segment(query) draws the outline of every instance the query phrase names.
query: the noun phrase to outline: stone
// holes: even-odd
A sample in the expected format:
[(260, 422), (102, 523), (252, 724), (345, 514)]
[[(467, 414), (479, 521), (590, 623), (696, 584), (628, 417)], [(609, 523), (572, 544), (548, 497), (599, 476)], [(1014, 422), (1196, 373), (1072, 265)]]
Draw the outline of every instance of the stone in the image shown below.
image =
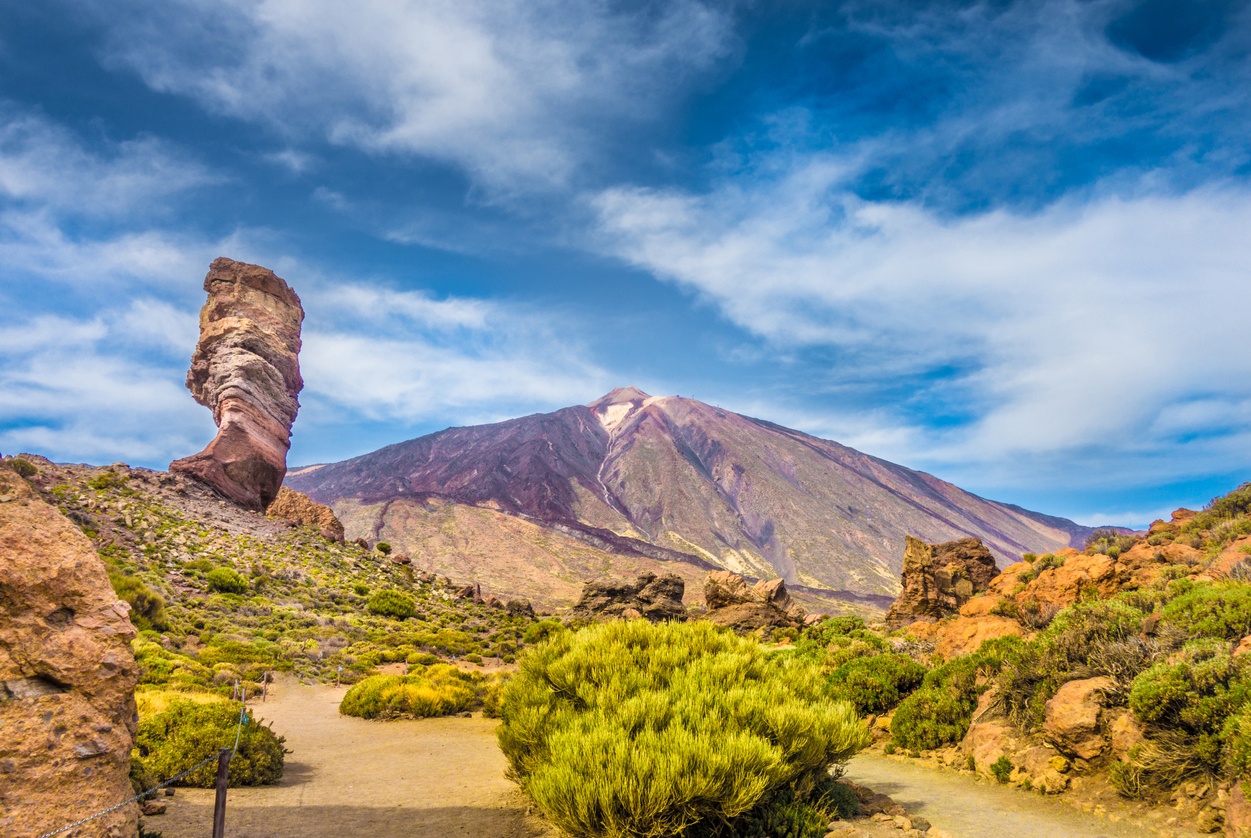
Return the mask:
[(1105, 719), (1110, 741), (1110, 749), (1112, 754), (1116, 759), (1125, 760), (1128, 756), (1131, 749), (1145, 741), (1145, 735), (1142, 728), (1130, 711), (1122, 709), (1113, 712)]
[(580, 598), (571, 611), (571, 616), (583, 619), (600, 619), (622, 617), (627, 610), (634, 610), (642, 617), (653, 622), (668, 620), (685, 620), (687, 616), (682, 600), (685, 584), (681, 577), (674, 574), (656, 575), (652, 573), (643, 573), (633, 582), (596, 581), (585, 584)]
[(159, 802), (154, 800), (147, 800), (142, 803), (141, 812), (144, 816), (154, 816), (166, 814), (167, 809), (167, 804), (163, 802)]
[(1108, 744), (1101, 734), (1099, 724), (1105, 701), (1104, 694), (1115, 688), (1115, 680), (1107, 675), (1095, 678), (1069, 681), (1062, 685), (1054, 696), (1046, 703), (1043, 730), (1048, 739), (1059, 751), (1081, 759), (1090, 760), (1099, 756)]
[(1230, 791), (1224, 814), (1225, 834), (1226, 838), (1251, 838), (1251, 805), (1241, 782), (1235, 782)]
[(915, 622), (906, 629), (912, 637), (932, 643), (935, 651), (947, 660), (976, 651), (987, 640), (1005, 636), (1023, 636), (1025, 631), (1021, 624), (1009, 618), (1000, 616), (972, 617), (958, 616), (935, 623)]
[(234, 503), (261, 512), (275, 501), (285, 475), (291, 428), (299, 408), (298, 395), (303, 386), (298, 360), (303, 309), (295, 292), (269, 269), (219, 257), (211, 265), (203, 287), (209, 296), (200, 314), (200, 337), (185, 384), (198, 402), (212, 410), (219, 433), (201, 453), (172, 462), (169, 471), (184, 474), (206, 484)]
[(313, 501), (306, 495), (283, 486), (279, 489), (276, 497), (265, 510), (267, 517), (282, 519), (301, 526), (308, 526), (318, 531), (328, 540), (338, 543), (344, 543), (344, 527), (330, 507)]
[(508, 601), (505, 606), (505, 610), (509, 616), (527, 618), (532, 620), (535, 616), (535, 612), (530, 602), (526, 600), (513, 599)]
[(889, 610), (886, 619), (888, 627), (895, 629), (921, 619), (934, 620), (956, 613), (964, 603), (988, 589), (991, 582), (999, 573), (994, 557), (978, 538), (970, 538), (939, 544), (929, 544), (908, 535), (906, 542), (902, 574), (902, 591)]
[(745, 578), (729, 571), (715, 571), (710, 573), (705, 582), (706, 619), (717, 625), (731, 628), (739, 632), (747, 632), (766, 627), (800, 627), (805, 624), (806, 614), (791, 598), (782, 579), (761, 580), (750, 587)]
[[(7, 469), (0, 472), (0, 522), (0, 729), (5, 733), (0, 752), (0, 834), (20, 838), (40, 835), (119, 803), (134, 795), (128, 777), (136, 727), (135, 687), (138, 673), (129, 641), (136, 635), (128, 617), (130, 607), (115, 596), (103, 563), (80, 528), (40, 498), (25, 481)], [(79, 838), (130, 838), (137, 833), (138, 805), (130, 804), (74, 831)]]

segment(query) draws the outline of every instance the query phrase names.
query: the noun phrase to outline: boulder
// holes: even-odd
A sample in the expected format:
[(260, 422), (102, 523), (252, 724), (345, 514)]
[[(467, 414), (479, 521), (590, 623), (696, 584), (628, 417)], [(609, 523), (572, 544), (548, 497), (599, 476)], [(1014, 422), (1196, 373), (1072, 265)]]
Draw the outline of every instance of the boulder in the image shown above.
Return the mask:
[(1129, 710), (1123, 709), (1116, 711), (1105, 711), (1105, 722), (1110, 741), (1110, 749), (1113, 756), (1117, 759), (1125, 760), (1132, 748), (1144, 742), (1145, 736), (1143, 729)]
[(1241, 782), (1235, 782), (1231, 789), (1224, 815), (1226, 838), (1251, 838), (1251, 804)]
[(991, 582), (999, 573), (994, 557), (979, 539), (971, 538), (940, 544), (928, 544), (909, 535), (906, 539), (902, 576), (902, 591), (887, 613), (886, 621), (889, 628), (897, 628), (919, 620), (935, 620), (956, 613), (964, 603), (988, 589)]
[(1006, 617), (992, 615), (981, 617), (969, 617), (961, 616), (935, 623), (917, 622), (908, 627), (908, 635), (933, 644), (934, 651), (949, 660), (954, 657), (965, 655), (977, 650), (987, 640), (1007, 636), (1023, 636), (1026, 632), (1019, 623)]
[(243, 507), (261, 512), (275, 501), (285, 475), (291, 428), (299, 408), (298, 395), (303, 385), (298, 362), (303, 309), (295, 292), (269, 269), (221, 258), (212, 262), (203, 287), (209, 296), (200, 314), (200, 337), (185, 384), (198, 402), (212, 410), (219, 433), (201, 453), (171, 463), (170, 470), (193, 477)]
[(793, 602), (782, 579), (762, 580), (750, 586), (744, 577), (729, 571), (713, 571), (707, 578), (704, 591), (707, 610), (706, 618), (715, 624), (744, 632), (766, 627), (800, 627), (804, 625), (806, 616), (803, 610)]
[(530, 602), (526, 600), (513, 599), (506, 602), (505, 609), (509, 616), (531, 619), (535, 618), (535, 612)]
[(317, 530), (328, 540), (338, 543), (344, 543), (344, 527), (330, 507), (313, 501), (306, 495), (283, 486), (279, 490), (275, 500), (265, 509), (268, 517), (282, 519), (301, 526), (308, 526)]
[(1102, 676), (1093, 678), (1066, 682), (1046, 704), (1043, 730), (1048, 739), (1061, 752), (1086, 760), (1094, 759), (1103, 752), (1107, 744), (1100, 731), (1100, 722), (1105, 702), (1105, 694), (1115, 688), (1116, 681), (1112, 677)]
[(687, 616), (682, 600), (685, 584), (681, 577), (674, 574), (666, 574), (659, 577), (651, 573), (641, 574), (634, 582), (595, 581), (585, 584), (580, 598), (571, 611), (572, 617), (585, 619), (624, 618), (627, 611), (633, 609), (639, 616), (654, 622), (666, 620), (685, 620)]
[[(135, 686), (138, 672), (129, 642), (136, 634), (128, 618), (129, 606), (116, 597), (103, 564), (83, 532), (12, 471), (0, 469), (0, 731), (0, 834), (20, 838), (40, 835), (123, 802), (134, 794), (128, 778), (136, 728)], [(137, 833), (138, 806), (132, 803), (73, 831), (80, 838), (130, 838)]]

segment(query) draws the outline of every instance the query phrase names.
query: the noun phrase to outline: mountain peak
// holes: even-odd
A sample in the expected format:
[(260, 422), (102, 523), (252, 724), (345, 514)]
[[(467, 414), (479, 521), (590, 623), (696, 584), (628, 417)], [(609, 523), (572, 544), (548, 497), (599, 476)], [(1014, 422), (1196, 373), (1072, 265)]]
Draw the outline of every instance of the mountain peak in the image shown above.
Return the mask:
[(615, 405), (627, 404), (651, 398), (649, 394), (634, 386), (614, 388), (612, 391), (587, 405), (591, 410), (600, 409)]

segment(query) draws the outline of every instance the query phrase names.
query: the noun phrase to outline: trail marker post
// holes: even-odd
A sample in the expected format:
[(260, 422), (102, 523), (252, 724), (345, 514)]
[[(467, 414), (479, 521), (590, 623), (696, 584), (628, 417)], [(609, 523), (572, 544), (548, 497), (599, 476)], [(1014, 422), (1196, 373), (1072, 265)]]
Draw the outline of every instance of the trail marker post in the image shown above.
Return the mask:
[(218, 754), (218, 763), (216, 781), (216, 792), (214, 809), (212, 838), (224, 838), (224, 832), (226, 805), (228, 773), (228, 767), (232, 754), (232, 750), (228, 748), (222, 748)]

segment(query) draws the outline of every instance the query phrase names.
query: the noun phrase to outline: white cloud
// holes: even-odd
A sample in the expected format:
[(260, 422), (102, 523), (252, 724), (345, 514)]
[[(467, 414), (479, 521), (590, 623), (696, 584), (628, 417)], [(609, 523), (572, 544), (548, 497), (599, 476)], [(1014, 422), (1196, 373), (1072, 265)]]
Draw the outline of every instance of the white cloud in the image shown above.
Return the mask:
[[(1173, 446), (1172, 470), (1195, 473), (1232, 454), (1246, 467), (1251, 461), (1231, 435), (1251, 398), (1251, 355), (1245, 351), (1245, 311), (1251, 310), (1251, 285), (1244, 274), (1251, 261), (1251, 194), (1236, 186), (1124, 197), (1097, 194), (1061, 201), (1036, 214), (1001, 211), (945, 220), (914, 204), (864, 202), (847, 193), (838, 162), (813, 156), (776, 179), (728, 182), (704, 194), (626, 188), (605, 191), (593, 200), (605, 249), (714, 303), (732, 321), (780, 346), (831, 345), (843, 353), (849, 377), (913, 375), (935, 388), (961, 392), (972, 420), (947, 430), (899, 415), (903, 429), (884, 434), (913, 449), (882, 452), (912, 462), (968, 466), (1003, 473), (1025, 458), (1074, 457), (1098, 447), (1121, 450), (1121, 467)], [(1179, 437), (1210, 433), (1212, 438), (1177, 455)], [(950, 368), (969, 370), (952, 378)]]
[(670, 91), (726, 53), (729, 21), (697, 0), (680, 0), (637, 12), (622, 11), (607, 2), (468, 0), (368, 0), (348, 5), (327, 0), (233, 0), (227, 3), (187, 0), (173, 3), (138, 0), (103, 21), (110, 30), (108, 53), (112, 62), (135, 69), (152, 88), (191, 96), (213, 111), (269, 124), (285, 135), (298, 136), (310, 130), (334, 142), (379, 152), (411, 152), (465, 167), (479, 182), (499, 188), (564, 182), (587, 152), (588, 139), (616, 121), (646, 119)]

